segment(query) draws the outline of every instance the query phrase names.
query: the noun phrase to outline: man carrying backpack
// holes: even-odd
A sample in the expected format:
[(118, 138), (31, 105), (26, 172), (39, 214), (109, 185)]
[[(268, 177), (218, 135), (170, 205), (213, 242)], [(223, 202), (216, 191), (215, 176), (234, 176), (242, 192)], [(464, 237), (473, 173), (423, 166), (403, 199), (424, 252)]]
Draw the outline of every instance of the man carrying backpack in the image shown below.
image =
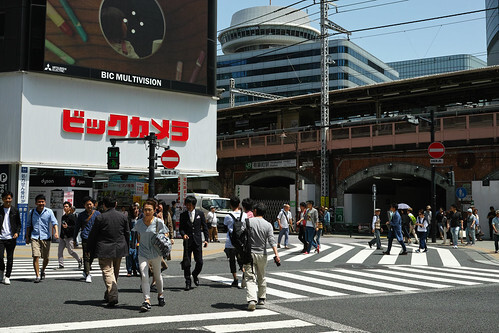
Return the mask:
[(229, 264), (230, 270), (233, 276), (233, 280), (232, 287), (238, 287), (238, 282), (236, 264), (236, 251), (231, 241), (231, 234), (233, 233), (234, 223), (236, 220), (241, 221), (245, 221), (247, 217), (246, 213), (245, 213), (239, 208), (240, 200), (237, 196), (230, 197), (230, 204), (232, 211), (224, 219), (224, 224), (227, 228), (228, 232), (227, 233), (226, 242), (224, 251), (229, 259)]
[(244, 279), (246, 283), (248, 308), (249, 311), (254, 311), (257, 305), (263, 307), (266, 299), (266, 286), (265, 271), (267, 264), (267, 253), (266, 244), (269, 243), (273, 250), (275, 256), (274, 261), (279, 265), (280, 261), (273, 232), (272, 225), (267, 221), (263, 217), (266, 211), (266, 206), (262, 203), (257, 203), (254, 207), (254, 218), (250, 218), (248, 224), (249, 228), (248, 233), (251, 249), (252, 263), (248, 263), (244, 265)]

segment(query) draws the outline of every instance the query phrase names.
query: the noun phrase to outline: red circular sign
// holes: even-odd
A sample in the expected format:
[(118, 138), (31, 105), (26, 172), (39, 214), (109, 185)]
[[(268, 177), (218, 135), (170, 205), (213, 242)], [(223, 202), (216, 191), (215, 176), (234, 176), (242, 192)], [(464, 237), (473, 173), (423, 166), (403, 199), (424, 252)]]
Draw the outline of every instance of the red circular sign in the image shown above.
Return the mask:
[(170, 169), (174, 169), (179, 164), (180, 160), (179, 154), (176, 151), (172, 150), (166, 150), (161, 156), (161, 162), (165, 168)]
[(445, 149), (444, 145), (440, 142), (434, 142), (430, 144), (428, 148), (428, 153), (432, 158), (437, 159), (442, 158), (445, 153)]
[(76, 181), (75, 177), (71, 177), (70, 182), (70, 184), (73, 188), (76, 184)]

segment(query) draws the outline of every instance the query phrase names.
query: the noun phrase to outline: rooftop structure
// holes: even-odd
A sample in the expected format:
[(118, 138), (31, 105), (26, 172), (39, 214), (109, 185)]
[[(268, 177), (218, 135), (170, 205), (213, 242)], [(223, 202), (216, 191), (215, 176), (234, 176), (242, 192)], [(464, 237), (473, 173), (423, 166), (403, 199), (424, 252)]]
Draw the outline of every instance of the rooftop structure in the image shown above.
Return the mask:
[(218, 38), (222, 46), (222, 50), (224, 54), (229, 54), (253, 50), (266, 49), (279, 46), (285, 46), (317, 39), (321, 33), (318, 30), (310, 26), (310, 21), (307, 14), (303, 11), (290, 8), (275, 6), (258, 6), (241, 10), (237, 12), (232, 16), (231, 25), (229, 28), (221, 32)]

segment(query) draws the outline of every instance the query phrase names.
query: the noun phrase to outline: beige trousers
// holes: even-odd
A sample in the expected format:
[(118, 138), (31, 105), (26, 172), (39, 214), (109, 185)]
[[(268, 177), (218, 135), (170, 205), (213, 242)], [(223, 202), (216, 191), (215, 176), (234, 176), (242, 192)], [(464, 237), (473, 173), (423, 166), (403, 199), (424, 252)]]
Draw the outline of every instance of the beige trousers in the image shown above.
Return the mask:
[(119, 273), (120, 268), (120, 264), (122, 259), (121, 257), (117, 258), (99, 258), (99, 265), (103, 274), (103, 279), (106, 286), (106, 290), (105, 297), (108, 302), (118, 301), (118, 289), (117, 284)]
[(267, 264), (267, 255), (260, 254), (256, 254), (252, 253), (253, 265), (244, 265), (244, 278), (246, 285), (246, 289), (247, 291), (246, 296), (247, 302), (254, 301), (258, 301), (258, 299), (266, 299), (266, 286), (265, 271)]

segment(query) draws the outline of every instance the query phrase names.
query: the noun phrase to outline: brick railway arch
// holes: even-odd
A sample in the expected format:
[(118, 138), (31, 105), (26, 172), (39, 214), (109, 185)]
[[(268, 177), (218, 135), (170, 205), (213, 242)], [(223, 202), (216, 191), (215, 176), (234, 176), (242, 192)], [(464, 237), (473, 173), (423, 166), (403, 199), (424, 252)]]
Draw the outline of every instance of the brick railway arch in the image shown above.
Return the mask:
[[(337, 206), (344, 206), (344, 197), (345, 193), (348, 193), (348, 190), (356, 185), (369, 179), (373, 179), (373, 184), (375, 181), (373, 177), (389, 177), (400, 176), (424, 179), (431, 183), (431, 168), (426, 167), (421, 165), (405, 163), (400, 163), (392, 162), (371, 166), (365, 169), (355, 173), (338, 182), (336, 190), (337, 198)], [(439, 187), (444, 190), (446, 195), (445, 204), (447, 208), (453, 203), (455, 203), (455, 186), (450, 186), (447, 182), (447, 178), (436, 172), (435, 181), (437, 189), (437, 194)]]

